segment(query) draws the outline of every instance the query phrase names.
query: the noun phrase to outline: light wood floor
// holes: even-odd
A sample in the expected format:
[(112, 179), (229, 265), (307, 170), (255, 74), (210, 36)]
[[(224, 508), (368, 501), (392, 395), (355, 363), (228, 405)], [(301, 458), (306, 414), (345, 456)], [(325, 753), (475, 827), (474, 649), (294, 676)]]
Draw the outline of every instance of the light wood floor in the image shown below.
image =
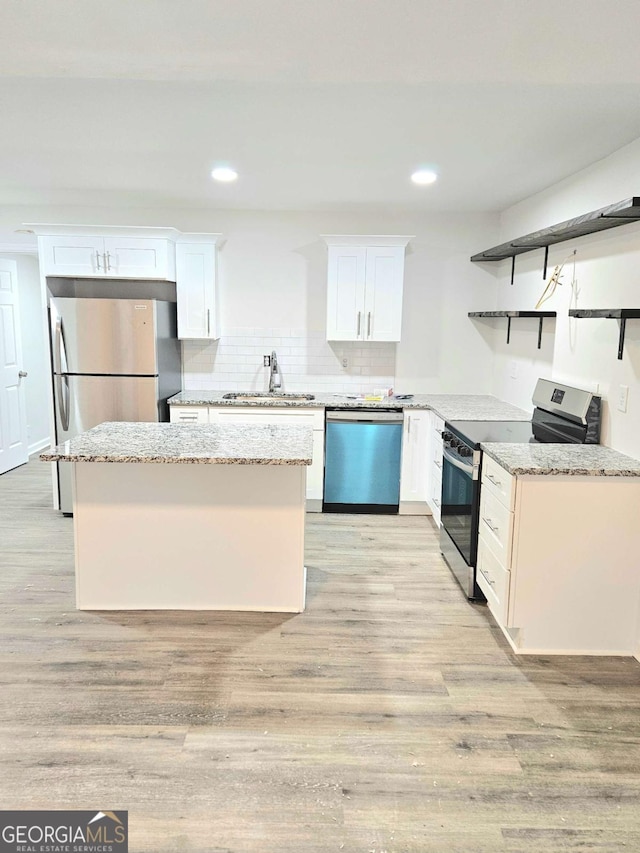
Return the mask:
[(300, 615), (157, 612), (131, 613), (78, 613), (74, 608), (72, 522), (50, 509), (49, 465), (35, 461), (0, 478), (0, 809), (43, 808), (129, 809), (130, 850), (139, 853), (329, 853), (389, 853), (595, 850), (640, 851), (640, 663), (622, 658), (515, 658), (483, 606), (469, 606), (441, 559), (430, 519), (401, 517), (309, 516), (308, 524), (309, 609)]

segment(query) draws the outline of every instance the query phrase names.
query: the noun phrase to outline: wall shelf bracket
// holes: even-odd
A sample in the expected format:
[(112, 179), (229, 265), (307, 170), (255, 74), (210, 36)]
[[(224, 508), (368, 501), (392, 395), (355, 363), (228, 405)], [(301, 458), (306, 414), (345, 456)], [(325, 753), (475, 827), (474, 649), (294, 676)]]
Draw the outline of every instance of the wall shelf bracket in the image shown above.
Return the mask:
[(629, 319), (640, 319), (640, 309), (569, 309), (569, 316), (576, 318), (599, 318), (618, 319), (620, 322), (617, 359), (622, 361), (624, 348), (626, 329), (626, 321)]
[(555, 318), (558, 313), (547, 311), (500, 311), (468, 312), (469, 318), (490, 318), (507, 317), (507, 332), (506, 343), (510, 344), (511, 328), (511, 323), (513, 318), (538, 318), (539, 321), (538, 328), (537, 349), (541, 349), (543, 325), (544, 318)]

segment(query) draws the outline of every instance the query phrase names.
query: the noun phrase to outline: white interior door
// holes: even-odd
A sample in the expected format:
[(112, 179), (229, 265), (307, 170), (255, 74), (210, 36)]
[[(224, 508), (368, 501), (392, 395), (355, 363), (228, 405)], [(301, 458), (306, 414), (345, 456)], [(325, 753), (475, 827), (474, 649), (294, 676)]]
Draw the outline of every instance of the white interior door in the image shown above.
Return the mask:
[(22, 354), (19, 318), (17, 267), (16, 262), (0, 258), (0, 474), (27, 462), (28, 458), (28, 445), (24, 387), (21, 381), (22, 363)]

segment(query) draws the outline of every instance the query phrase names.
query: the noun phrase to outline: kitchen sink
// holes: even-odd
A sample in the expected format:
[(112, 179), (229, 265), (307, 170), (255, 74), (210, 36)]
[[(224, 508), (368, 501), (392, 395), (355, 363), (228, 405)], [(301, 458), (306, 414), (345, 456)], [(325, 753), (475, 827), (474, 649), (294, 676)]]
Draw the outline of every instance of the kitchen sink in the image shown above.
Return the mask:
[(307, 401), (314, 400), (315, 396), (311, 394), (279, 393), (228, 393), (223, 395), (223, 399), (228, 400), (234, 400), (246, 402), (264, 402), (272, 400), (282, 400), (283, 402), (292, 401)]

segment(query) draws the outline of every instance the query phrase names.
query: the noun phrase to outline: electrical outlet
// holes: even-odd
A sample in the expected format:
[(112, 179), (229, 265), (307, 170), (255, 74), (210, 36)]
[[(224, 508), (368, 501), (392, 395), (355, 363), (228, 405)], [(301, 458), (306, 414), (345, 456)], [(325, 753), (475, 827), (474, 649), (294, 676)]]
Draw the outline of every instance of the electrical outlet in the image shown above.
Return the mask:
[(271, 365), (271, 356), (269, 355), (263, 355), (263, 366), (268, 367), (272, 366)]
[(617, 410), (623, 413), (626, 413), (627, 409), (629, 389), (629, 386), (625, 385), (620, 385), (618, 391), (618, 395)]
[(343, 356), (341, 360), (342, 367), (345, 369), (349, 369), (349, 360), (348, 356)]

